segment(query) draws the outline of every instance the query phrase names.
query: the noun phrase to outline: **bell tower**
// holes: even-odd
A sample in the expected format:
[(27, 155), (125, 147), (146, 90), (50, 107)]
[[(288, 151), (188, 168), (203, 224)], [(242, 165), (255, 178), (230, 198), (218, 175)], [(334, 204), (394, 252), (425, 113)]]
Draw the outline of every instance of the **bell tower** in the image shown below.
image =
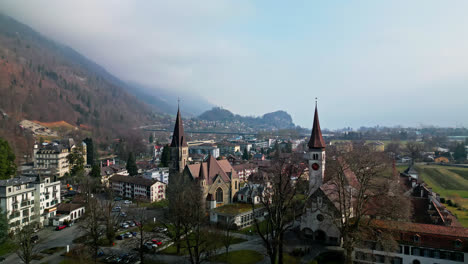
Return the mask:
[(323, 139), (319, 121), (317, 106), (317, 102), (316, 100), (314, 119), (313, 126), (310, 139), (308, 143), (308, 150), (305, 155), (306, 160), (308, 160), (309, 170), (309, 192), (313, 193), (323, 184), (323, 180), (325, 171), (325, 149), (326, 145)]
[(188, 156), (188, 146), (184, 131), (183, 125), (179, 107), (178, 109), (172, 140), (170, 146), (170, 152), (171, 156), (170, 163), (170, 173), (181, 173), (184, 169), (187, 164)]

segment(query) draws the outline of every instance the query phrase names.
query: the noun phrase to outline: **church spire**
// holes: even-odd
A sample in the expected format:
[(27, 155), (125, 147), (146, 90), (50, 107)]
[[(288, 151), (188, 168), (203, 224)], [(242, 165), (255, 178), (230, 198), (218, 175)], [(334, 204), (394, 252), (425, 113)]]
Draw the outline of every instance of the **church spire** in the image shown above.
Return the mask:
[(176, 121), (173, 134), (172, 141), (170, 146), (173, 147), (188, 147), (187, 142), (185, 137), (183, 125), (180, 112), (180, 108), (178, 106), (177, 118), (176, 116)]
[(313, 126), (310, 139), (308, 143), (308, 145), (309, 149), (324, 149), (326, 146), (322, 136), (322, 134), (319, 121), (317, 106), (317, 99), (316, 97), (316, 102), (314, 118)]

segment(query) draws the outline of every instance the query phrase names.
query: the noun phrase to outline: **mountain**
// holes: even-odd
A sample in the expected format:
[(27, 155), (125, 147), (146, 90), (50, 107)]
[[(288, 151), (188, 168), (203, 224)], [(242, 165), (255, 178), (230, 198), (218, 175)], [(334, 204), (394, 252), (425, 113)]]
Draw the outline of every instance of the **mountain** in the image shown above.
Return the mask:
[[(7, 16), (0, 14), (0, 109), (8, 115), (9, 122), (25, 119), (46, 122), (56, 122), (63, 121), (72, 125), (90, 130), (95, 138), (109, 140), (116, 137), (120, 137), (134, 133), (132, 128), (150, 123), (154, 118), (158, 117), (150, 107), (132, 95), (124, 88), (126, 84), (100, 66), (75, 51), (71, 48), (57, 43), (48, 39), (27, 26), (18, 22)], [(0, 124), (0, 136), (8, 137), (12, 132), (13, 127)]]
[(219, 107), (215, 107), (205, 112), (198, 117), (198, 119), (209, 121), (232, 122), (241, 122), (251, 127), (258, 129), (285, 129), (294, 128), (295, 124), (293, 123), (292, 118), (288, 113), (282, 110), (270, 113), (265, 114), (261, 117), (253, 117), (236, 115), (228, 110)]
[(177, 111), (177, 102), (180, 96), (182, 107), (181, 107), (183, 116), (190, 117), (196, 116), (213, 107), (213, 104), (209, 103), (207, 100), (200, 96), (186, 92), (180, 94), (176, 92), (153, 86), (150, 87), (133, 82), (127, 82), (128, 85), (124, 87), (130, 88), (127, 91), (146, 103), (154, 109), (155, 111), (167, 113), (173, 116)]

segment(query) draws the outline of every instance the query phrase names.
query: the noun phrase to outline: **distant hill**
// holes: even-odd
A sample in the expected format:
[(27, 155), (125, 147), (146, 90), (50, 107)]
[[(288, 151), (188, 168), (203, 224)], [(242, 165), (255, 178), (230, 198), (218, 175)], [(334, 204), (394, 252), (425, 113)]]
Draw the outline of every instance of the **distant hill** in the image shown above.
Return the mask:
[(261, 117), (247, 117), (234, 114), (228, 110), (219, 107), (215, 107), (203, 113), (198, 118), (202, 120), (213, 121), (233, 122), (235, 121), (242, 122), (249, 126), (254, 127), (258, 129), (285, 129), (294, 128), (295, 124), (293, 123), (292, 118), (287, 112), (283, 111), (278, 111), (270, 113), (265, 114)]
[(70, 48), (50, 40), (24, 25), (7, 16), (0, 14), (0, 107), (8, 116), (8, 125), (0, 125), (0, 136), (7, 137), (16, 133), (11, 125), (23, 119), (34, 120), (41, 122), (65, 122), (73, 126), (86, 128), (92, 131), (94, 137), (108, 140), (133, 133), (132, 128), (146, 124), (158, 116), (150, 107), (129, 93), (123, 88), (126, 84), (100, 66)]

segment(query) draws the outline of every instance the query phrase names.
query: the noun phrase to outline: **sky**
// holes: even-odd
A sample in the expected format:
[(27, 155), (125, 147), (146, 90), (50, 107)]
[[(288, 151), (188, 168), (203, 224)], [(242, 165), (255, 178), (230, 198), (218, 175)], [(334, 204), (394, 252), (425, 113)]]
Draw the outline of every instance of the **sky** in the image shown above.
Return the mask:
[(321, 126), (329, 129), (366, 126), (411, 126), (430, 125), (455, 127), (468, 125), (468, 1), (405, 0), (379, 1), (310, 1), (178, 0), (162, 1), (78, 0), (2, 0), (0, 10), (45, 35), (69, 46), (96, 62), (121, 79), (164, 88), (178, 93), (184, 101), (184, 90), (199, 94), (212, 103), (242, 115), (259, 115), (278, 110), (284, 110), (291, 114), (295, 124), (311, 128), (316, 96), (318, 101)]

